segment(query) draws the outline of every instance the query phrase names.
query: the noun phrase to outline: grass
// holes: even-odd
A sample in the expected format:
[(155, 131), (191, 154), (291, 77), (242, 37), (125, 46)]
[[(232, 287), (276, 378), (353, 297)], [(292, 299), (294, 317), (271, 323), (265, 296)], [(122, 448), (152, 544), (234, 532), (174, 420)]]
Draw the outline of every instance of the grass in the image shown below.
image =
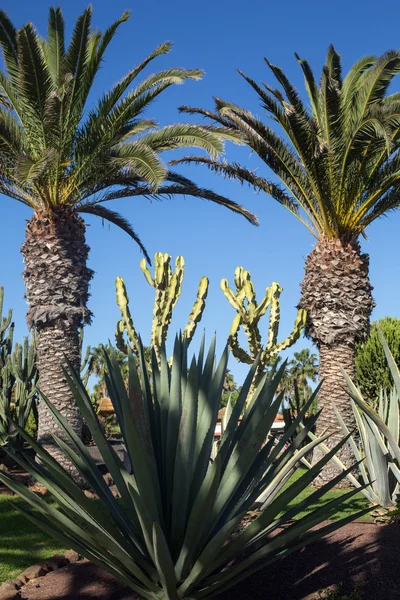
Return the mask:
[[(369, 504), (367, 500), (361, 493), (357, 493), (349, 499), (342, 503), (330, 516), (330, 520), (338, 520), (356, 513), (361, 510), (368, 507)], [(329, 502), (343, 495), (347, 490), (332, 490), (326, 494), (324, 501), (319, 501), (317, 504), (309, 505), (305, 511), (300, 512), (296, 518), (300, 518), (309, 513), (317, 507), (320, 507)], [(302, 493), (297, 496), (296, 501), (294, 501), (288, 506), (291, 507), (300, 502), (312, 494), (315, 490), (309, 485)], [(300, 478), (304, 474), (305, 470), (304, 468), (298, 468), (290, 480), (290, 483)], [(368, 513), (360, 518), (362, 519), (373, 520)]]
[(24, 516), (16, 507), (24, 505), (24, 501), (16, 497), (0, 496), (0, 582), (17, 577), (24, 569), (55, 554), (65, 552), (66, 548), (64, 548), (57, 542), (42, 532), (28, 520)]
[[(43, 560), (54, 554), (60, 553), (66, 550), (50, 537), (43, 533), (30, 522), (24, 516), (16, 507), (23, 506), (24, 502), (21, 498), (0, 496), (0, 582), (14, 578), (27, 567)], [(367, 500), (359, 493), (343, 503), (330, 517), (334, 520), (348, 516), (368, 506)], [(340, 490), (335, 490), (328, 493), (325, 501), (309, 507), (299, 514), (297, 518), (302, 517), (318, 506), (343, 495), (344, 491)], [(298, 496), (295, 503), (299, 503), (314, 492), (309, 486), (303, 493)], [(304, 469), (298, 469), (293, 476), (293, 479), (298, 479), (304, 473)], [(362, 518), (368, 518), (367, 514)], [(291, 502), (290, 506), (295, 505)]]

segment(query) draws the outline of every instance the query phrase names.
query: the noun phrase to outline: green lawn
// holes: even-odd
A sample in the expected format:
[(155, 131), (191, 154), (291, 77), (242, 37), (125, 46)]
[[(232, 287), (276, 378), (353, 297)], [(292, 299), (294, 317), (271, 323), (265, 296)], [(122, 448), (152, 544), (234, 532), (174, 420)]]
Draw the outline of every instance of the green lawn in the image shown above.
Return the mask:
[[(65, 551), (67, 548), (60, 547), (59, 543), (50, 538), (39, 530), (18, 511), (16, 507), (24, 504), (20, 498), (0, 496), (0, 582), (15, 577), (28, 566), (45, 559), (51, 555)], [(361, 494), (358, 494), (344, 503), (336, 512), (331, 515), (332, 520), (353, 514), (368, 506), (367, 502)], [(331, 491), (327, 496), (326, 502), (343, 495), (344, 491)], [(300, 502), (314, 491), (308, 487), (295, 501)], [(297, 479), (303, 471), (301, 468), (292, 476)], [(315, 506), (299, 514), (298, 518), (303, 516)], [(362, 518), (368, 518), (367, 514)]]
[[(354, 514), (361, 510), (368, 507), (368, 502), (364, 496), (360, 493), (358, 493), (341, 504), (336, 511), (331, 514), (330, 519), (335, 520)], [(296, 518), (300, 518), (313, 510), (318, 506), (323, 506), (324, 504), (341, 496), (349, 490), (332, 490), (326, 494), (324, 501), (320, 501), (317, 505), (310, 505), (307, 510), (300, 513)], [(311, 495), (315, 490), (310, 486), (297, 496), (296, 501), (292, 503), (288, 506), (292, 507), (295, 503), (299, 503), (307, 497)], [(302, 468), (298, 468), (292, 477), (291, 481), (299, 478), (306, 470)], [(368, 513), (360, 518), (364, 519), (372, 519)]]
[(42, 532), (23, 516), (16, 506), (23, 506), (22, 499), (15, 497), (0, 496), (0, 582), (14, 578), (20, 574), (24, 569), (53, 555), (64, 551), (67, 549), (62, 547), (55, 541)]

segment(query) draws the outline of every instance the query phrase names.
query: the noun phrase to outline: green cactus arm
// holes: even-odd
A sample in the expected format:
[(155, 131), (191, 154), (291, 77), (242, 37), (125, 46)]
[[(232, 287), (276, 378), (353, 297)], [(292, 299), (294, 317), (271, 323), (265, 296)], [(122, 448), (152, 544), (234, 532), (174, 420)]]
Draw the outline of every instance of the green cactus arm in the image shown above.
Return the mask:
[[(185, 261), (183, 256), (178, 256), (175, 261), (175, 270), (174, 274), (172, 278), (174, 287), (172, 297), (173, 295), (172, 311), (175, 307), (177, 302), (182, 291), (182, 285), (184, 277)], [(172, 279), (171, 281), (171, 289), (172, 287)]]
[(269, 288), (270, 300), (270, 309), (269, 322), (268, 337), (267, 341), (266, 350), (270, 350), (276, 345), (280, 319), (280, 297), (283, 288), (276, 282), (273, 282)]
[(271, 303), (271, 295), (269, 291), (271, 289), (267, 287), (266, 292), (263, 299), (262, 300), (259, 304), (255, 312), (255, 317), (256, 315), (257, 320), (260, 320), (262, 316), (264, 316), (269, 307)]
[(257, 324), (246, 319), (247, 320), (243, 320), (243, 327), (248, 340), (249, 349), (252, 357), (252, 363), (258, 355), (262, 348), (261, 339), (261, 335)]
[(277, 354), (291, 346), (299, 339), (305, 327), (307, 312), (303, 309), (299, 309), (295, 322), (293, 330), (289, 336), (285, 340), (280, 343), (276, 345), (273, 354)]
[(202, 277), (200, 280), (197, 292), (197, 298), (189, 315), (189, 320), (183, 331), (182, 338), (184, 338), (190, 342), (192, 339), (196, 330), (198, 323), (201, 321), (206, 304), (206, 300), (208, 292), (209, 282), (208, 277)]
[(167, 339), (169, 327), (172, 319), (173, 310), (181, 294), (182, 288), (182, 284), (184, 273), (184, 262), (183, 257), (177, 257), (176, 262), (176, 267), (175, 271), (170, 278), (165, 291), (165, 295), (163, 299), (163, 306), (161, 309), (159, 327), (161, 327), (161, 334), (160, 339), (161, 343)]
[(230, 348), (234, 357), (240, 362), (249, 364), (253, 363), (252, 357), (240, 346), (238, 338), (238, 334), (240, 327), (242, 323), (242, 318), (240, 314), (239, 314), (234, 317), (227, 342)]
[(128, 354), (128, 346), (125, 342), (124, 337), (124, 333), (125, 329), (124, 324), (122, 320), (118, 320), (117, 326), (115, 334), (116, 345), (118, 349), (126, 354)]
[(243, 287), (244, 278), (248, 272), (244, 270), (241, 266), (239, 266), (235, 269), (234, 276), (234, 281), (237, 292), (239, 292)]
[(138, 348), (138, 337), (134, 326), (129, 307), (129, 299), (124, 281), (123, 281), (122, 277), (117, 277), (116, 282), (116, 295), (117, 303), (120, 309), (125, 331), (126, 331), (128, 338), (134, 349)]
[(227, 279), (222, 279), (220, 283), (221, 290), (222, 290), (225, 296), (229, 302), (237, 312), (243, 316), (245, 316), (245, 312), (244, 308), (240, 302), (239, 302), (237, 297), (234, 293), (229, 287)]
[(244, 282), (243, 290), (244, 290), (245, 297), (247, 301), (247, 313), (249, 322), (253, 322), (255, 318), (256, 314), (257, 304), (255, 296), (255, 292), (253, 284), (250, 279), (250, 278)]
[(90, 361), (91, 357), (91, 347), (89, 346), (87, 346), (84, 357), (83, 357), (80, 368), (80, 372), (82, 373), (88, 365)]
[(3, 339), (3, 336), (6, 331), (10, 325), (12, 320), (12, 310), (9, 310), (8, 313), (7, 317), (2, 317), (3, 313), (4, 293), (4, 287), (0, 287), (0, 343)]
[(19, 343), (15, 343), (15, 348), (13, 352), (10, 356), (10, 363), (13, 375), (18, 381), (23, 382), (25, 379), (25, 375), (23, 367), (23, 354), (22, 347)]
[(147, 262), (145, 258), (140, 261), (140, 267), (146, 279), (150, 286), (154, 287), (155, 283), (149, 270), (147, 267)]

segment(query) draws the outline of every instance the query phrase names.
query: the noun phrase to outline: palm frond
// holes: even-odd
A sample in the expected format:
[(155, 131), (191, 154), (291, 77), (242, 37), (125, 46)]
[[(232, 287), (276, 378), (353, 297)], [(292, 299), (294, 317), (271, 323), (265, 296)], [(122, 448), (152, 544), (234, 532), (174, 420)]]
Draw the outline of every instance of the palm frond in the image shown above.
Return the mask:
[(170, 161), (170, 165), (183, 164), (192, 164), (196, 165), (203, 164), (207, 166), (210, 170), (227, 178), (238, 181), (242, 184), (247, 183), (256, 191), (264, 191), (292, 213), (315, 235), (310, 226), (300, 215), (299, 206), (296, 200), (288, 194), (279, 186), (266, 179), (259, 177), (255, 173), (236, 163), (220, 162), (200, 156), (189, 156), (182, 159), (178, 159)]
[(234, 212), (241, 215), (253, 225), (258, 225), (258, 218), (252, 213), (239, 204), (227, 198), (208, 189), (200, 187), (190, 180), (174, 172), (168, 171), (166, 175), (165, 183), (159, 186), (156, 190), (144, 181), (134, 177), (130, 180), (127, 176), (124, 187), (122, 178), (117, 180), (120, 189), (113, 189), (109, 191), (105, 187), (91, 190), (89, 195), (94, 197), (90, 203), (98, 204), (111, 201), (116, 199), (141, 196), (150, 200), (162, 200), (166, 198), (171, 198), (175, 196), (190, 196), (210, 201), (225, 207)]
[(151, 261), (147, 251), (140, 239), (138, 235), (133, 229), (128, 220), (118, 213), (98, 204), (89, 203), (77, 207), (78, 212), (88, 214), (92, 214), (110, 222), (117, 226), (130, 236), (139, 246), (149, 265), (151, 265)]
[(277, 66), (272, 64), (265, 58), (264, 60), (275, 76), (283, 88), (286, 95), (288, 101), (294, 108), (301, 115), (306, 118), (309, 116), (307, 111), (301, 99), (299, 94), (295, 88), (291, 83), (281, 68)]
[[(211, 156), (216, 157), (224, 150), (223, 142), (217, 134), (216, 128), (185, 124), (175, 124), (177, 125), (168, 126), (140, 137), (140, 142), (151, 148), (155, 152), (162, 152), (178, 148), (193, 147), (201, 148), (207, 151)], [(225, 136), (229, 135), (229, 130), (225, 132)], [(232, 133), (232, 139), (237, 141), (237, 135), (235, 139)]]
[(65, 28), (63, 16), (60, 7), (55, 8), (50, 8), (48, 26), (48, 39), (45, 45), (45, 52), (47, 65), (53, 82), (55, 86), (59, 85), (64, 74), (65, 70), (64, 60), (65, 58)]
[(164, 181), (166, 174), (166, 168), (156, 153), (151, 147), (140, 141), (136, 142), (131, 142), (123, 144), (116, 148), (110, 155), (109, 161), (112, 166), (116, 166), (120, 169), (129, 168), (155, 188)]
[(29, 109), (30, 117), (34, 117), (43, 131), (43, 124), (47, 98), (51, 90), (51, 80), (50, 75), (39, 38), (33, 26), (29, 22), (24, 28), (18, 31), (17, 38), (19, 61), (20, 85), (20, 90), (26, 100), (25, 109)]
[(18, 84), (18, 60), (19, 62), (17, 46), (17, 31), (4, 10), (0, 10), (0, 44), (2, 48), (4, 60), (7, 70), (13, 84)]
[(65, 117), (66, 128), (73, 132), (81, 117), (83, 108), (82, 100), (83, 92), (82, 86), (83, 74), (89, 56), (90, 30), (91, 26), (92, 10), (90, 5), (78, 18), (75, 25), (70, 44), (65, 57), (65, 65), (66, 71), (72, 75), (72, 83), (69, 95), (69, 102)]
[(310, 66), (308, 62), (304, 59), (300, 59), (299, 55), (295, 52), (295, 56), (301, 67), (303, 71), (305, 83), (306, 90), (308, 94), (310, 101), (314, 117), (316, 118), (319, 127), (321, 127), (320, 104), (319, 95), (319, 91), (314, 75)]

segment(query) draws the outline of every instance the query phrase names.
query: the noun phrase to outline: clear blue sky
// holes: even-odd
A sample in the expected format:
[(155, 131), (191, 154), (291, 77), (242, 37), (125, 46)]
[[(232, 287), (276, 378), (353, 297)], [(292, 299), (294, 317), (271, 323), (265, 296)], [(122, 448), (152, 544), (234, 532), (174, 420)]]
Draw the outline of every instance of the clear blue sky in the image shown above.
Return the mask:
[[(247, 107), (258, 115), (262, 114), (254, 93), (235, 71), (238, 67), (257, 80), (274, 82), (263, 61), (264, 56), (281, 67), (299, 88), (303, 84), (300, 70), (293, 55), (295, 51), (309, 60), (319, 74), (329, 44), (333, 43), (342, 56), (345, 71), (357, 59), (367, 53), (380, 53), (399, 46), (399, 4), (391, 0), (377, 6), (376, 1), (342, 0), (326, 4), (319, 1), (279, 2), (224, 0), (195, 3), (183, 0), (131, 3), (127, 0), (94, 1), (94, 24), (103, 30), (127, 8), (132, 9), (131, 19), (121, 27), (109, 50), (94, 90), (95, 96), (107, 89), (162, 41), (170, 40), (175, 43), (172, 53), (153, 62), (149, 72), (173, 66), (205, 69), (206, 75), (201, 83), (191, 82), (167, 91), (148, 114), (164, 125), (182, 120), (176, 108), (181, 104), (212, 108), (212, 96), (219, 96)], [(151, 203), (139, 198), (115, 202), (113, 208), (122, 212), (133, 224), (152, 255), (158, 251), (184, 255), (187, 265), (183, 292), (176, 309), (171, 331), (183, 327), (195, 296), (198, 279), (205, 274), (211, 279), (208, 306), (200, 328), (206, 327), (207, 332), (217, 331), (220, 350), (228, 333), (234, 312), (219, 289), (220, 278), (226, 277), (232, 282), (235, 266), (241, 265), (250, 271), (259, 297), (273, 280), (284, 286), (282, 301), (281, 338), (289, 333), (295, 318), (305, 258), (312, 247), (313, 238), (294, 217), (265, 195), (255, 195), (251, 190), (223, 180), (200, 168), (182, 170), (197, 182), (242, 203), (260, 217), (260, 228), (254, 228), (241, 218), (210, 203), (190, 198)], [(95, 315), (93, 325), (86, 330), (86, 343), (97, 344), (113, 337), (119, 313), (115, 301), (114, 282), (117, 275), (123, 276), (127, 284), (136, 327), (147, 342), (151, 323), (153, 291), (145, 281), (139, 267), (140, 251), (127, 236), (113, 226), (102, 227), (101, 220), (90, 217), (86, 240), (91, 247), (90, 266), (96, 271), (91, 288), (90, 307)], [(371, 277), (377, 306), (372, 317), (399, 316), (400, 213), (396, 212), (371, 226), (362, 248), (371, 255)], [(24, 227), (30, 211), (9, 198), (1, 197), (2, 213), (1, 239), (2, 253), (0, 283), (6, 287), (6, 305), (14, 308), (17, 338), (25, 334), (24, 316), (26, 308), (21, 274), (23, 266), (19, 249), (24, 237)], [(2, 7), (19, 27), (30, 19), (44, 35), (49, 3), (42, 0), (3, 0)], [(69, 34), (76, 18), (88, 4), (83, 0), (61, 2)], [(247, 149), (228, 146), (227, 158), (241, 161), (251, 168), (265, 169)], [(232, 360), (231, 366), (239, 381), (246, 370)], [(309, 344), (302, 339), (294, 349)], [(394, 89), (400, 89), (398, 79)]]

